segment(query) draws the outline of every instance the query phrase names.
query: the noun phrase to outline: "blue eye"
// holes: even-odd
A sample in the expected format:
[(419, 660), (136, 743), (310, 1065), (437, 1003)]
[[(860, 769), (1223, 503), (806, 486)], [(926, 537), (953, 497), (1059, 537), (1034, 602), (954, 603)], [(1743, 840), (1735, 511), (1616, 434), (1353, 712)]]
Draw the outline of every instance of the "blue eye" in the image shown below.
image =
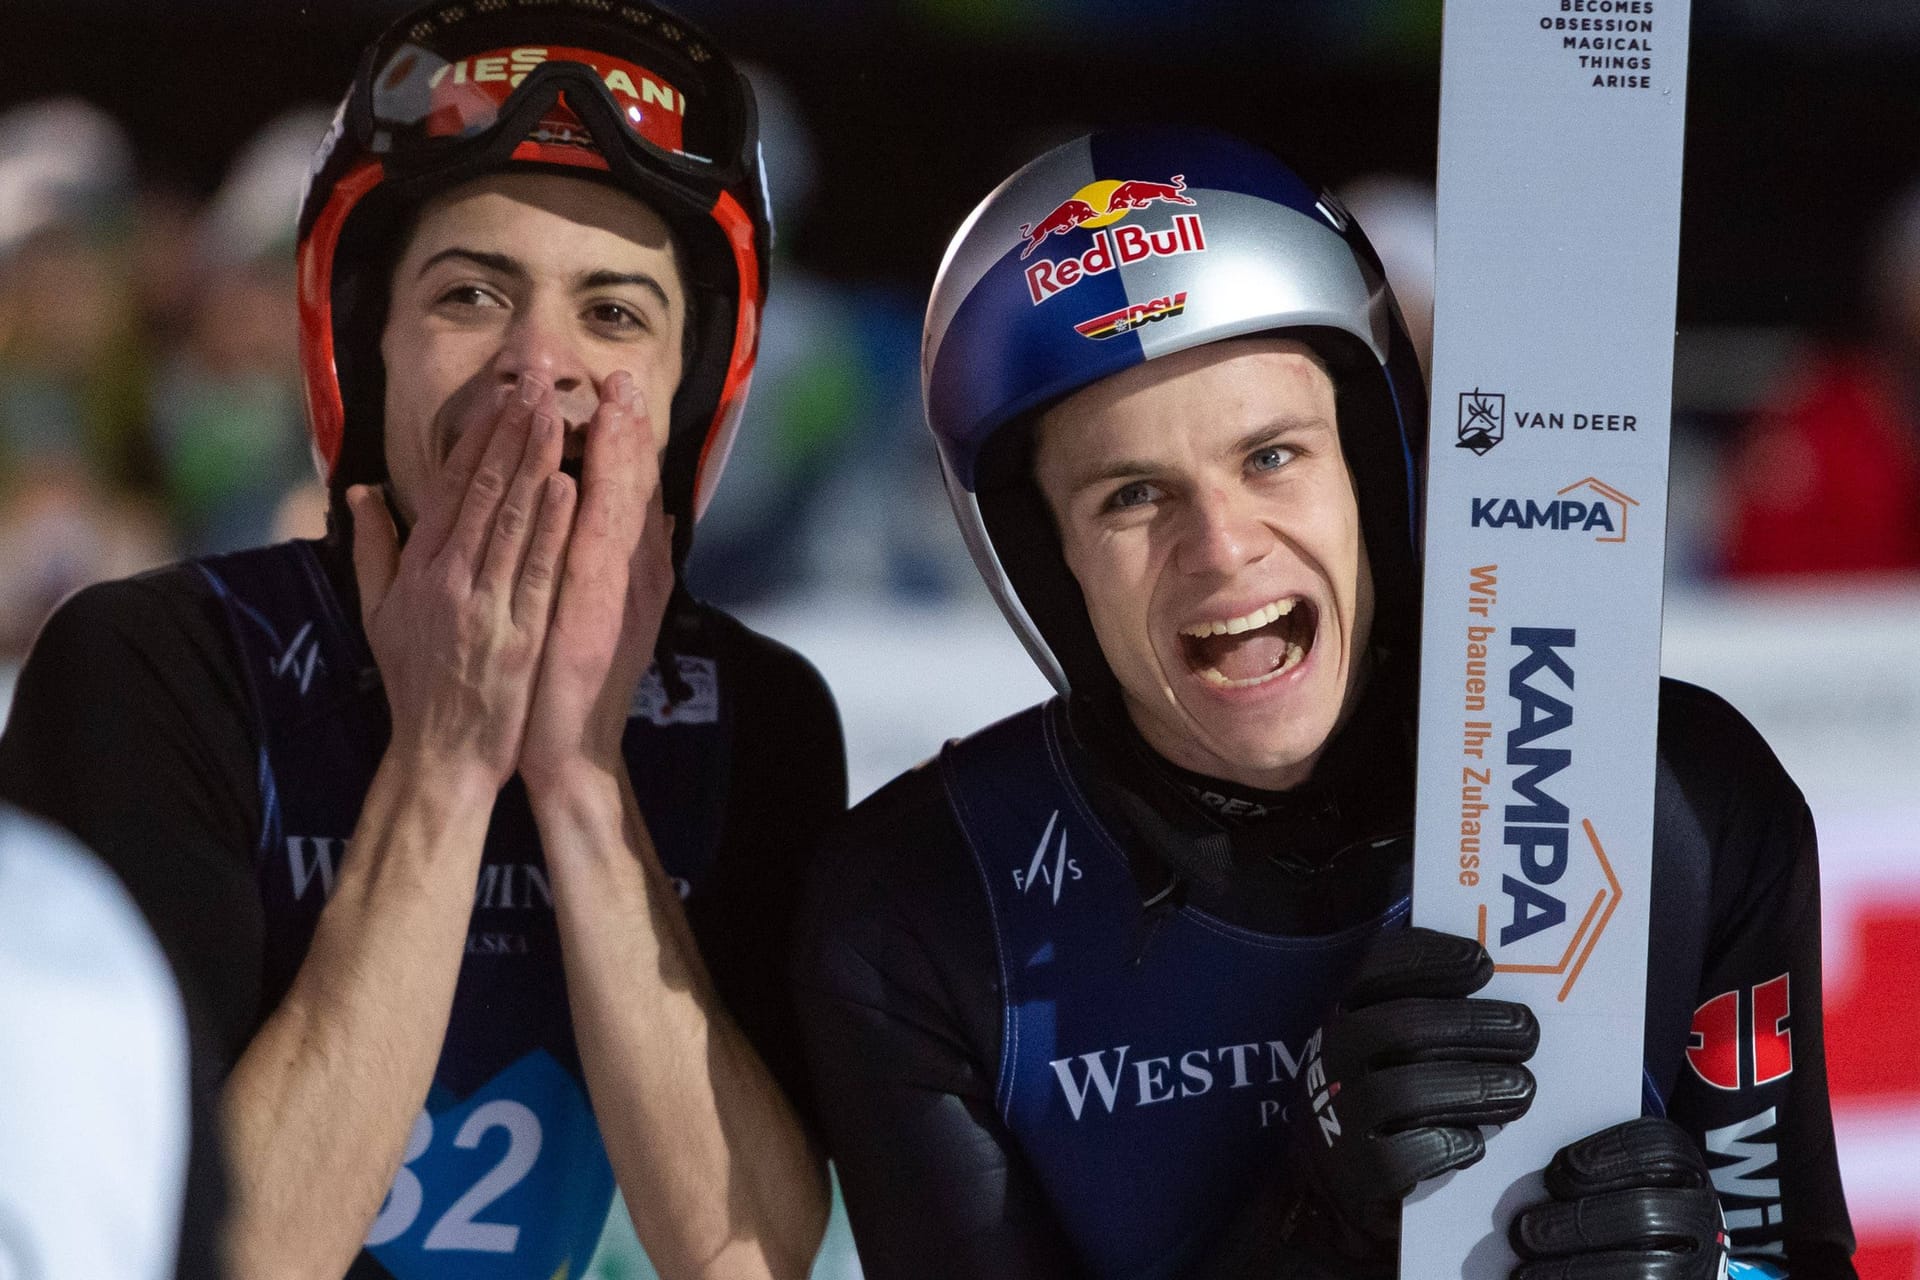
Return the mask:
[(1275, 445), (1256, 450), (1249, 456), (1249, 464), (1255, 471), (1273, 471), (1283, 466), (1295, 456), (1295, 452), (1290, 448)]
[(1147, 482), (1135, 481), (1124, 485), (1111, 496), (1108, 502), (1108, 509), (1119, 510), (1126, 509), (1151, 503), (1157, 496), (1157, 490)]

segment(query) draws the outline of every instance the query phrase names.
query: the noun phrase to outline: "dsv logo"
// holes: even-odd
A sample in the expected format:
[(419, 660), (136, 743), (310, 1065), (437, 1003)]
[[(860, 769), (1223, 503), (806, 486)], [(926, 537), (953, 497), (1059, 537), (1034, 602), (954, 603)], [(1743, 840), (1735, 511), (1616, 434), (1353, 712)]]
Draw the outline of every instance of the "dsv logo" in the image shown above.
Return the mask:
[(1077, 862), (1068, 856), (1067, 830), (1060, 822), (1060, 810), (1055, 810), (1048, 821), (1030, 862), (1025, 871), (1015, 867), (1012, 873), (1016, 890), (1025, 896), (1038, 885), (1048, 886), (1052, 903), (1058, 904), (1065, 881), (1082, 879), (1082, 871)]

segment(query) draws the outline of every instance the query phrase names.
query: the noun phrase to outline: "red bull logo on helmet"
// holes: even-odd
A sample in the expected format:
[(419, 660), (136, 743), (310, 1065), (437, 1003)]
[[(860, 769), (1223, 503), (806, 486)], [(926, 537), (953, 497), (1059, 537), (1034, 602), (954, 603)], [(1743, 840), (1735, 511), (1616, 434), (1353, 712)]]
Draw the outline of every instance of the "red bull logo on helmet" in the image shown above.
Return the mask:
[(1022, 261), (1032, 256), (1050, 237), (1085, 228), (1094, 232), (1093, 245), (1082, 254), (1062, 259), (1041, 259), (1024, 270), (1032, 301), (1036, 305), (1087, 277), (1148, 258), (1205, 250), (1204, 230), (1198, 215), (1175, 215), (1171, 229), (1152, 231), (1136, 225), (1103, 230), (1134, 212), (1160, 202), (1193, 207), (1198, 202), (1185, 194), (1184, 175), (1175, 174), (1166, 182), (1138, 180), (1099, 180), (1080, 189), (1039, 220), (1021, 226)]

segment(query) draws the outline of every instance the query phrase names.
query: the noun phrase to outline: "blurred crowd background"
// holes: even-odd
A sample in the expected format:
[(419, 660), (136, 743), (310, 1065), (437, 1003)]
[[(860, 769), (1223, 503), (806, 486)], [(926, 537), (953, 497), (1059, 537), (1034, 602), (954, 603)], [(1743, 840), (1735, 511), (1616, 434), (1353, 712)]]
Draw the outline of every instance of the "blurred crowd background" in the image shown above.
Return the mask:
[[(685, 7), (758, 68), (779, 234), (775, 282), (749, 420), (715, 508), (701, 528), (692, 573), (701, 593), (733, 607), (832, 590), (936, 603), (977, 592), (945, 512), (917, 401), (917, 318), (947, 233), (998, 178), (1049, 142), (1099, 123), (1147, 118), (1220, 124), (1274, 144), (1308, 174), (1343, 191), (1379, 244), (1417, 327), (1430, 302), (1433, 150), (1437, 115), (1438, 0), (1214, 1), (1176, 6), (1125, 0), (920, 0), (895, 4), (696, 0)], [(0, 113), (0, 658), (18, 659), (50, 605), (87, 580), (316, 528), (322, 516), (307, 449), (297, 374), (291, 252), (293, 215), (309, 157), (358, 46), (397, 6), (369, 0), (258, 4), (229, 0), (11, 0)], [(1783, 0), (1697, 0), (1682, 247), (1672, 548), (1676, 579), (1920, 572), (1920, 7)]]
[[(1345, 196), (1382, 253), (1416, 331), (1430, 310), (1441, 0), (812, 0), (679, 0), (678, 6), (755, 68), (778, 231), (773, 290), (747, 422), (689, 568), (696, 590), (796, 642), (828, 673), (847, 713), (857, 792), (981, 719), (979, 702), (932, 702), (922, 644), (948, 645), (944, 671), (973, 671), (1016, 706), (1041, 687), (996, 620), (952, 526), (918, 403), (918, 320), (946, 238), (991, 185), (1048, 144), (1102, 124), (1151, 120), (1219, 125), (1266, 143)], [(1854, 1015), (1920, 1052), (1920, 955), (1910, 944), (1856, 992), (1873, 919), (1920, 924), (1920, 865), (1910, 836), (1920, 812), (1920, 489), (1920, 6), (1907, 0), (1694, 0), (1681, 254), (1669, 554), (1669, 661), (1733, 696), (1802, 778), (1885, 776), (1865, 795), (1836, 783), (1842, 836), (1815, 801), (1850, 917), (1829, 903), (1830, 998), (1870, 999)], [(78, 586), (179, 558), (321, 531), (325, 512), (308, 451), (297, 364), (292, 252), (295, 211), (309, 160), (358, 50), (403, 0), (5, 0), (0, 75), (0, 697), (48, 610)], [(1920, 1066), (1851, 1065), (1837, 1044), (1837, 1070), (1858, 1072), (1859, 1133), (1895, 1128), (1920, 1150)], [(1920, 1276), (1920, 1224), (1909, 1198), (1866, 1216), (1863, 1274), (1881, 1280)], [(898, 662), (872, 650), (878, 618)]]

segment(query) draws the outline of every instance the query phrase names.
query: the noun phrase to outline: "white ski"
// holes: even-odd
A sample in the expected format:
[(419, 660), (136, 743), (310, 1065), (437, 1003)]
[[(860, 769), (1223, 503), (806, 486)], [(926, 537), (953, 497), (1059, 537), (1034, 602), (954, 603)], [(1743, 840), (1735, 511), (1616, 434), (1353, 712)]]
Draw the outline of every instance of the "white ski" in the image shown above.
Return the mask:
[(1491, 1137), (1481, 1164), (1426, 1185), (1405, 1206), (1401, 1277), (1504, 1280), (1512, 1263), (1505, 1232), (1516, 1208), (1544, 1196), (1536, 1175), (1564, 1143), (1639, 1114), (1665, 521), (1689, 0), (1447, 0), (1443, 25), (1435, 337), (1426, 519), (1414, 920), (1424, 926), (1483, 938), (1499, 972), (1486, 994), (1528, 1002), (1542, 1023), (1537, 1099), (1526, 1119)]

